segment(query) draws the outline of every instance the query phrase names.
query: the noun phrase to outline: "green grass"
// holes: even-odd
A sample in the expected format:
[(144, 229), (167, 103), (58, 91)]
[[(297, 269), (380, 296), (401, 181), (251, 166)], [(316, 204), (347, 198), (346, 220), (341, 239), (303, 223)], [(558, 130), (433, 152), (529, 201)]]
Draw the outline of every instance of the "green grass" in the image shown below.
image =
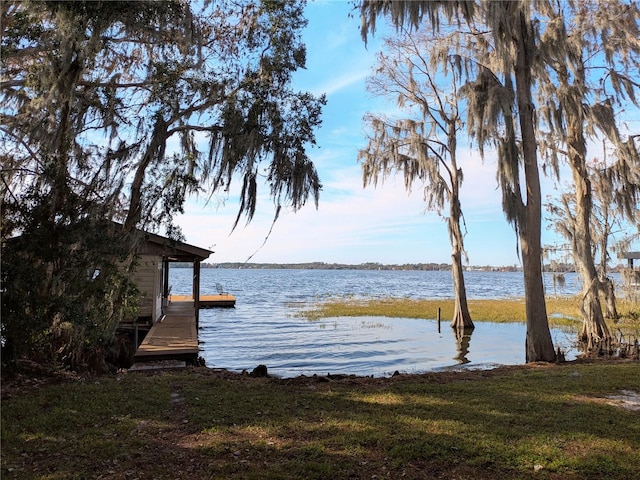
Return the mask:
[(437, 478), (635, 479), (640, 469), (640, 414), (611, 404), (605, 397), (627, 389), (640, 393), (640, 367), (638, 362), (595, 363), (500, 368), (494, 371), (411, 375), (382, 379), (357, 379), (351, 376), (336, 382), (317, 379), (256, 379), (240, 375), (220, 374), (203, 368), (171, 373), (127, 374), (78, 382), (66, 382), (15, 392), (2, 400), (2, 478), (39, 479), (130, 478), (185, 479), (233, 478), (252, 479), (337, 478)]

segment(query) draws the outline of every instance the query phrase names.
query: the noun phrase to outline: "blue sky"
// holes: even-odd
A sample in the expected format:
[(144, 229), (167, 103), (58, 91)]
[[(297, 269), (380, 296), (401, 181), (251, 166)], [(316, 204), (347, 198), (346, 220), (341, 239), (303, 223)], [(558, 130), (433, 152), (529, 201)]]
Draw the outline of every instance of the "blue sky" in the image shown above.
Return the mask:
[[(357, 264), (368, 262), (391, 264), (418, 263), (450, 263), (450, 245), (445, 222), (436, 212), (425, 212), (422, 190), (418, 185), (410, 194), (405, 189), (403, 179), (389, 179), (382, 185), (364, 188), (356, 152), (366, 144), (364, 117), (365, 113), (394, 110), (393, 100), (374, 98), (366, 89), (366, 79), (371, 73), (382, 38), (380, 34), (365, 46), (360, 37), (358, 17), (348, 18), (351, 5), (347, 0), (309, 2), (307, 9), (308, 26), (305, 32), (307, 51), (307, 69), (295, 75), (295, 86), (300, 90), (327, 95), (322, 127), (317, 131), (318, 147), (310, 151), (323, 185), (318, 210), (311, 202), (297, 212), (283, 210), (267, 242), (262, 245), (270, 229), (275, 210), (266, 188), (261, 194), (254, 220), (247, 226), (242, 223), (231, 233), (238, 206), (237, 197), (215, 198), (207, 204), (197, 199), (189, 200), (184, 215), (176, 219), (189, 243), (215, 251), (209, 262), (257, 262), (295, 263), (318, 261)], [(517, 253), (517, 239), (513, 229), (506, 221), (500, 203), (501, 196), (495, 178), (495, 160), (489, 155), (482, 161), (475, 151), (459, 151), (465, 179), (462, 190), (462, 206), (468, 231), (464, 241), (471, 265), (520, 265)], [(556, 242), (552, 231), (544, 229), (543, 244)], [(553, 181), (543, 180), (543, 195), (553, 192)]]

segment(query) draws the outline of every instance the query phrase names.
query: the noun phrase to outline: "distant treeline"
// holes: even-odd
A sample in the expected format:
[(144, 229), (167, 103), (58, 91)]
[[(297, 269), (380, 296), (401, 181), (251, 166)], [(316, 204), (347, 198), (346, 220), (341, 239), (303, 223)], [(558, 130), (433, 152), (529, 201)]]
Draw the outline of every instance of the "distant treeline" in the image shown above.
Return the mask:
[(226, 263), (212, 264), (212, 268), (249, 269), (297, 269), (320, 270), (437, 270), (450, 270), (450, 265), (446, 264), (437, 264), (433, 263), (425, 264), (407, 264), (399, 265), (389, 264), (389, 265), (373, 262), (358, 264), (324, 263), (326, 262), (310, 262), (306, 263), (285, 264), (275, 263)]
[[(359, 264), (351, 264), (316, 262), (286, 264), (278, 263), (260, 263), (227, 262), (223, 263), (202, 263), (200, 268), (241, 269), (293, 269), (316, 270), (386, 270), (439, 271), (448, 271), (452, 268), (450, 264), (440, 263), (385, 264), (370, 262)], [(522, 270), (520, 266), (470, 266), (466, 269), (473, 271), (483, 271), (514, 272)], [(576, 272), (572, 264), (563, 263), (552, 266), (548, 264), (543, 266), (544, 272)], [(191, 268), (192, 264), (176, 262), (171, 264), (171, 268)], [(610, 268), (610, 272), (619, 272), (624, 268), (623, 264)]]
[[(351, 264), (316, 262), (287, 264), (275, 263), (258, 263), (228, 262), (215, 264), (209, 263), (202, 263), (200, 268), (242, 269), (295, 269), (318, 270), (412, 270), (435, 271), (448, 271), (452, 268), (450, 264), (440, 263), (384, 264), (374, 262), (370, 262), (359, 264)], [(505, 267), (497, 267), (487, 266), (475, 267), (468, 267), (472, 270), (489, 271), (518, 271), (521, 269), (515, 266)], [(172, 268), (190, 267), (191, 263), (172, 263)]]

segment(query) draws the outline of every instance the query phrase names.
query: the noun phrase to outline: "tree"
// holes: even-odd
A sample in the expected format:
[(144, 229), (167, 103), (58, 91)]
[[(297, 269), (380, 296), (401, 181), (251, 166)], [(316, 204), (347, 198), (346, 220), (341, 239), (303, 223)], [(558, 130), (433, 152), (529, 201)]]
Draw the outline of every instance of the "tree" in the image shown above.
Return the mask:
[[(614, 284), (608, 274), (609, 269), (608, 265), (614, 253), (622, 253), (628, 250), (630, 244), (638, 237), (638, 233), (630, 232), (630, 222), (637, 218), (640, 205), (636, 202), (635, 207), (629, 205), (631, 218), (625, 212), (626, 210), (617, 202), (627, 198), (629, 190), (624, 183), (619, 183), (617, 171), (620, 167), (614, 164), (609, 165), (606, 160), (600, 160), (596, 158), (586, 164), (588, 175), (592, 189), (592, 203), (590, 223), (593, 257), (597, 262), (596, 266), (599, 290), (605, 301), (605, 318), (616, 320), (618, 316)], [(565, 191), (547, 205), (555, 230), (567, 239), (573, 239), (574, 235), (576, 210), (575, 205), (576, 199), (571, 186), (566, 186)], [(635, 183), (640, 182), (640, 165), (630, 165), (628, 178), (636, 178)], [(562, 251), (570, 255), (574, 252), (570, 244), (562, 246)], [(606, 141), (602, 147), (606, 153)], [(551, 252), (559, 248), (549, 248)]]
[[(542, 277), (541, 217), (541, 196), (533, 97), (533, 72), (536, 67), (536, 35), (530, 3), (523, 1), (506, 2), (476, 1), (447, 2), (443, 1), (363, 1), (361, 5), (364, 38), (375, 29), (375, 20), (378, 15), (388, 16), (396, 27), (403, 25), (417, 29), (423, 20), (436, 32), (444, 23), (456, 27), (464, 23), (468, 25), (467, 49), (477, 67), (474, 79), (469, 77), (467, 125), (481, 147), (488, 142), (496, 144), (498, 152), (498, 176), (503, 194), (503, 207), (508, 219), (514, 226), (518, 234), (523, 263), (527, 325), (526, 361), (554, 361), (555, 355), (548, 325)], [(520, 164), (524, 170), (525, 189), (521, 189)]]
[[(638, 183), (636, 174), (639, 156), (636, 142), (619, 131), (619, 115), (628, 104), (637, 108), (640, 37), (638, 5), (621, 0), (502, 2), (483, 0), (474, 2), (448, 2), (433, 1), (411, 2), (362, 2), (363, 33), (375, 28), (375, 17), (380, 14), (388, 15), (395, 25), (406, 24), (416, 29), (424, 17), (433, 30), (439, 30), (443, 24), (466, 25), (471, 35), (466, 44), (478, 66), (465, 91), (469, 105), (467, 123), (482, 150), (486, 143), (497, 146), (499, 162), (498, 177), (503, 191), (503, 209), (519, 235), (524, 270), (528, 333), (527, 338), (527, 359), (552, 359), (552, 345), (549, 337), (540, 264), (540, 235), (541, 201), (539, 164), (558, 175), (561, 159), (565, 160), (572, 173), (575, 196), (573, 215), (569, 216), (573, 256), (584, 285), (582, 309), (585, 322), (580, 338), (595, 345), (609, 336), (598, 297), (600, 286), (595, 265), (591, 221), (593, 206), (591, 181), (586, 163), (589, 139), (605, 137), (612, 146), (616, 159), (609, 173), (610, 180), (617, 183), (616, 196), (620, 210), (632, 223), (637, 221)], [(522, 168), (524, 185), (519, 181)]]
[[(318, 125), (322, 100), (290, 90), (291, 73), (305, 65), (305, 51), (298, 35), (305, 24), (301, 2), (243, 0), (239, 2), (205, 2), (202, 12), (194, 12), (185, 2), (29, 2), (7, 3), (3, 59), (7, 79), (1, 84), (5, 104), (2, 117), (4, 139), (22, 154), (6, 157), (18, 163), (12, 171), (3, 167), (3, 173), (29, 177), (33, 183), (42, 170), (36, 154), (55, 153), (62, 179), (72, 177), (76, 187), (95, 178), (110, 178), (108, 185), (98, 185), (104, 197), (120, 202), (118, 216), (129, 227), (166, 223), (172, 212), (179, 211), (184, 195), (202, 190), (207, 194), (225, 190), (236, 175), (243, 179), (239, 215), (253, 216), (259, 177), (263, 173), (277, 203), (288, 201), (297, 209), (311, 196), (316, 200), (321, 184), (304, 148), (314, 142), (313, 129)], [(262, 173), (261, 162), (269, 162)]]
[[(87, 240), (86, 221), (97, 226), (102, 219), (121, 223), (119, 230), (104, 226), (105, 238), (126, 238), (124, 259), (115, 241), (113, 255), (125, 272), (132, 268), (140, 241), (137, 229), (161, 230), (179, 238), (171, 218), (181, 212), (186, 196), (198, 193), (207, 196), (229, 192), (233, 180), (240, 180), (240, 205), (235, 224), (243, 217), (250, 221), (255, 211), (259, 187), (265, 182), (276, 205), (276, 219), (282, 205), (289, 204), (296, 210), (312, 198), (317, 203), (321, 187), (317, 172), (307, 154), (317, 128), (324, 99), (291, 90), (291, 74), (305, 64), (305, 50), (299, 35), (306, 22), (303, 16), (304, 3), (281, 0), (204, 1), (196, 6), (180, 1), (152, 1), (2, 2), (2, 64), (0, 126), (0, 155), (2, 167), (2, 227), (3, 255), (17, 243), (7, 241), (21, 233), (24, 242), (35, 245), (36, 232), (60, 231), (50, 250), (35, 254), (22, 251), (24, 264), (43, 265), (42, 298), (65, 297), (71, 278), (86, 278), (86, 271), (109, 270), (92, 265), (66, 263), (77, 275), (56, 276), (56, 266), (68, 257), (71, 231), (76, 244), (107, 254)], [(46, 322), (50, 325), (53, 317), (70, 318), (70, 314), (51, 304)], [(77, 294), (76, 312), (97, 305), (90, 295), (83, 306)], [(18, 284), (15, 270), (6, 286), (7, 291)], [(25, 316), (34, 311), (31, 304), (21, 304)], [(12, 320), (3, 313), (3, 327)]]
[(609, 246), (611, 238), (616, 232), (613, 230), (614, 226), (620, 226), (620, 218), (616, 213), (613, 204), (613, 186), (607, 176), (606, 161), (600, 162), (596, 159), (586, 166), (590, 171), (592, 190), (592, 203), (591, 232), (593, 240), (595, 253), (594, 257), (600, 256), (600, 260), (597, 270), (599, 289), (605, 300), (605, 318), (617, 321), (619, 316), (617, 311), (614, 284), (608, 275), (608, 264), (610, 259)]
[(455, 308), (451, 326), (458, 329), (474, 329), (467, 303), (462, 261), (464, 250), (460, 193), (463, 178), (462, 169), (458, 167), (457, 154), (458, 133), (463, 126), (460, 116), (458, 90), (460, 79), (460, 67), (454, 56), (439, 64), (432, 60), (439, 57), (437, 50), (442, 50), (441, 45), (448, 47), (452, 41), (444, 36), (439, 37), (437, 42), (420, 32), (410, 33), (403, 29), (400, 38), (388, 38), (385, 43), (385, 52), (379, 54), (375, 76), (369, 80), (369, 88), (376, 95), (395, 95), (399, 106), (409, 117), (394, 121), (372, 114), (367, 115), (366, 120), (372, 131), (367, 147), (359, 152), (365, 184), (373, 184), (395, 171), (403, 172), (405, 187), (409, 191), (417, 180), (424, 182), (424, 195), (429, 209), (441, 211), (448, 203), (449, 211), (447, 223), (452, 249), (452, 272), (454, 283)]
[(119, 322), (136, 314), (137, 302), (137, 288), (128, 276), (135, 265), (130, 248), (130, 240), (116, 224), (97, 217), (96, 207), (76, 196), (69, 195), (54, 219), (50, 217), (50, 196), (34, 193), (23, 199), (24, 212), (12, 219), (21, 235), (3, 241), (1, 281), (3, 286), (2, 303), (2, 359), (5, 364), (26, 357), (44, 364), (61, 364), (75, 370), (85, 368), (104, 371), (110, 356), (110, 347)]
[[(635, 202), (629, 205), (630, 210), (624, 209), (618, 204), (618, 200), (627, 198), (630, 189), (625, 185), (618, 182), (617, 165), (607, 165), (606, 157), (601, 161), (595, 158), (587, 164), (592, 185), (593, 199), (591, 230), (594, 244), (595, 258), (599, 258), (597, 269), (600, 290), (605, 300), (605, 318), (617, 321), (619, 317), (616, 305), (616, 298), (614, 284), (608, 274), (609, 270), (608, 266), (613, 254), (619, 254), (627, 251), (626, 246), (638, 237), (638, 232), (632, 233), (629, 228), (629, 222), (640, 216), (640, 202)], [(631, 167), (631, 178), (635, 177), (635, 184), (640, 184), (640, 161)]]
[[(603, 316), (599, 296), (603, 286), (597, 272), (594, 258), (593, 223), (594, 196), (592, 182), (592, 171), (587, 163), (588, 136), (604, 135), (612, 145), (617, 161), (608, 178), (599, 177), (607, 183), (615, 182), (623, 186), (618, 195), (625, 197), (620, 206), (632, 219), (636, 214), (640, 190), (637, 179), (630, 175), (639, 158), (633, 142), (624, 138), (618, 130), (616, 109), (626, 100), (638, 106), (634, 91), (640, 87), (636, 77), (640, 60), (639, 26), (640, 12), (637, 6), (618, 0), (602, 0), (587, 2), (569, 2), (561, 8), (552, 3), (541, 3), (539, 7), (547, 25), (540, 38), (538, 51), (545, 68), (538, 70), (538, 108), (542, 118), (541, 127), (549, 129), (542, 147), (553, 168), (557, 171), (558, 157), (565, 157), (573, 176), (574, 200), (570, 203), (564, 198), (564, 217), (568, 223), (561, 228), (571, 244), (575, 264), (581, 276), (583, 287), (581, 309), (585, 321), (579, 339), (593, 348), (611, 337)], [(603, 188), (612, 188), (601, 184), (599, 189), (604, 193)], [(601, 252), (606, 265), (606, 250)]]

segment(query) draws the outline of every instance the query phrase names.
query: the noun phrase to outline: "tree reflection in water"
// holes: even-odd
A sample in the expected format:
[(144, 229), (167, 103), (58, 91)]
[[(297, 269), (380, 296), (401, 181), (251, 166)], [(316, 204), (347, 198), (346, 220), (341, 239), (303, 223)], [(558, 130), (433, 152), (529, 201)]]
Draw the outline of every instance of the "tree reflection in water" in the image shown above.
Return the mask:
[(471, 362), (467, 357), (469, 351), (470, 339), (474, 329), (470, 328), (465, 329), (459, 328), (461, 329), (454, 329), (454, 331), (456, 342), (456, 346), (457, 354), (454, 358), (460, 364), (466, 364)]

